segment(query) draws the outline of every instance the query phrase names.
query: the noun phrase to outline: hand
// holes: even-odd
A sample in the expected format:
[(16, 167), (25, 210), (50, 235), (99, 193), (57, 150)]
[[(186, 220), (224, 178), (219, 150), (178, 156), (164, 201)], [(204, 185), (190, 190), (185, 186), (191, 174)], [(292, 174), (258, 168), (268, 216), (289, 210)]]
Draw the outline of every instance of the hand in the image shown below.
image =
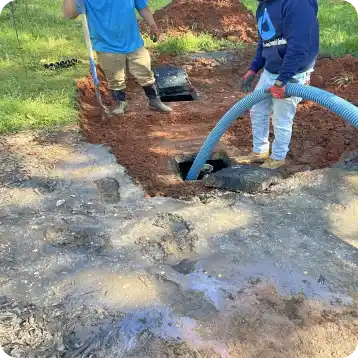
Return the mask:
[(256, 72), (249, 70), (244, 76), (241, 83), (241, 90), (246, 93), (251, 92), (253, 89), (253, 82), (256, 76)]
[(286, 86), (281, 83), (283, 82), (277, 81), (276, 81), (273, 86), (271, 86), (268, 90), (274, 98), (278, 99), (282, 99), (287, 98), (286, 93)]
[(155, 42), (160, 41), (162, 38), (162, 32), (161, 32), (156, 24), (157, 23), (155, 23), (150, 26), (150, 37), (154, 43)]

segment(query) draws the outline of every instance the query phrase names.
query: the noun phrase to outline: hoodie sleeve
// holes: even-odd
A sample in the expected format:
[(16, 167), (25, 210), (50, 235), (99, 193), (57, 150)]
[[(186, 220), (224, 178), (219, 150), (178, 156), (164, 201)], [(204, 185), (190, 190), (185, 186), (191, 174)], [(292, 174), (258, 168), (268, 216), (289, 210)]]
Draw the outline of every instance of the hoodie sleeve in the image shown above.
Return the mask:
[(249, 69), (257, 73), (259, 71), (263, 68), (265, 64), (265, 60), (262, 56), (262, 53), (263, 45), (261, 37), (259, 35), (259, 39), (256, 51), (256, 55), (251, 64)]
[(313, 26), (316, 20), (318, 11), (317, 6), (314, 5), (312, 0), (285, 0), (282, 5), (283, 19), (283, 33), (288, 43), (287, 51), (283, 61), (278, 79), (286, 84), (291, 79), (298, 73), (301, 63), (306, 60), (311, 43), (311, 34)]

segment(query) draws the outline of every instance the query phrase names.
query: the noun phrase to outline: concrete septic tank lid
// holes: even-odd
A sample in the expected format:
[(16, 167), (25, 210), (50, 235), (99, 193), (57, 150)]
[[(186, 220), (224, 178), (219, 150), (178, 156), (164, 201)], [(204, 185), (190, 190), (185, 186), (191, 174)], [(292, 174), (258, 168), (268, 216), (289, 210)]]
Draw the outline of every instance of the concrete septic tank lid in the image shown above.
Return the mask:
[(266, 169), (260, 167), (249, 165), (238, 165), (232, 167), (226, 168), (210, 175), (204, 179), (204, 186), (229, 190), (237, 192), (244, 192), (252, 194), (264, 191), (273, 184), (277, 184), (281, 180), (283, 180), (282, 174), (278, 170)]

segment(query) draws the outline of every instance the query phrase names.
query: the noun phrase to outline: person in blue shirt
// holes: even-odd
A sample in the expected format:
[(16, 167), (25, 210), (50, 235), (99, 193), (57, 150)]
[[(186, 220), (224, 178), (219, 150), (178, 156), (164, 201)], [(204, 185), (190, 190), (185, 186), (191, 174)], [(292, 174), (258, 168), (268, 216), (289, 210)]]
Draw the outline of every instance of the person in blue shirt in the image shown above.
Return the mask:
[(98, 56), (99, 64), (105, 75), (113, 97), (118, 102), (113, 113), (121, 115), (126, 112), (127, 106), (125, 90), (126, 70), (128, 66), (129, 71), (143, 88), (148, 99), (150, 108), (168, 114), (172, 109), (161, 102), (153, 73), (151, 69), (151, 60), (149, 52), (145, 49), (143, 40), (141, 36), (138, 22), (136, 16), (136, 10), (149, 25), (152, 37), (160, 38), (161, 34), (148, 7), (148, 0), (63, 0), (62, 8), (65, 18), (74, 19), (82, 12), (86, 12), (92, 45)]
[[(287, 98), (285, 94), (286, 85), (289, 81), (304, 84), (308, 84), (310, 80), (310, 75), (313, 70), (319, 50), (319, 25), (317, 17), (318, 11), (318, 0), (258, 0), (258, 6), (256, 14), (259, 38), (256, 55), (242, 81), (242, 90), (248, 92), (252, 90), (253, 83), (258, 72), (264, 69), (256, 88), (267, 88), (272, 96), (252, 107), (250, 112), (253, 136), (253, 153), (240, 159), (240, 163), (262, 163), (262, 168), (276, 169), (284, 165), (289, 148), (291, 138), (293, 121), (296, 113), (296, 107), (302, 99), (294, 97)], [(272, 151), (270, 155), (269, 129), (271, 112), (275, 137), (272, 146)]]

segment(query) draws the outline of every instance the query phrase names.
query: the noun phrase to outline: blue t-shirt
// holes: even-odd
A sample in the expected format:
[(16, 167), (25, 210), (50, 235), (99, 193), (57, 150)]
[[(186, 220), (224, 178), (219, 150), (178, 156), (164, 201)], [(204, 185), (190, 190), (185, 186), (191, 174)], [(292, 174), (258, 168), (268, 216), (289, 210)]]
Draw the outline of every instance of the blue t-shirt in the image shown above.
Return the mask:
[[(141, 10), (148, 6), (148, 0), (84, 0), (84, 4), (87, 17), (91, 40), (94, 50), (100, 52), (120, 53), (127, 54), (135, 51), (144, 46), (144, 42), (141, 36), (135, 10)], [(82, 14), (81, 0), (76, 0), (78, 12)]]

